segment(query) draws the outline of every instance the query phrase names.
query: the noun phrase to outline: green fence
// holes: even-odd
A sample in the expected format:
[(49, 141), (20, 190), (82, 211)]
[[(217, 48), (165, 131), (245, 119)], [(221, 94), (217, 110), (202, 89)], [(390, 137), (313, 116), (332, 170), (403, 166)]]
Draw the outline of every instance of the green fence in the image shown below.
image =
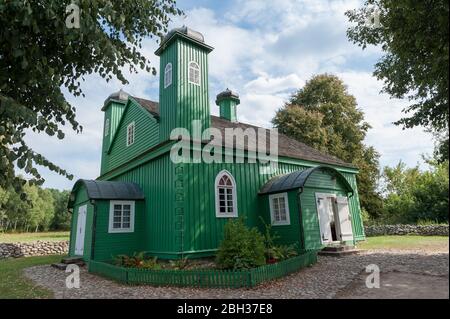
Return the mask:
[(133, 268), (126, 268), (117, 266), (103, 262), (93, 261), (89, 261), (89, 271), (120, 282), (130, 284), (148, 284), (158, 286), (178, 286), (201, 287), (235, 288), (244, 287), (252, 287), (266, 281), (282, 277), (314, 263), (317, 261), (317, 251), (308, 251), (296, 257), (280, 262), (251, 269), (235, 271), (233, 270), (161, 270), (153, 270)]

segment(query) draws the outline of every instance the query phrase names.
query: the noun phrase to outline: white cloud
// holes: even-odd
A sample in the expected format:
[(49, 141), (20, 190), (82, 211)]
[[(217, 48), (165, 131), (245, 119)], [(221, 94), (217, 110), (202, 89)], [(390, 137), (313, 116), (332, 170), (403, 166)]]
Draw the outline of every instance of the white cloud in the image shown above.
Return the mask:
[(247, 92), (258, 93), (263, 93), (268, 94), (282, 92), (288, 90), (297, 89), (304, 84), (304, 80), (300, 79), (297, 74), (290, 74), (283, 77), (279, 77), (271, 78), (266, 74), (265, 74), (247, 83), (244, 88)]
[(411, 167), (419, 163), (424, 163), (421, 159), (421, 154), (432, 153), (433, 147), (432, 136), (419, 127), (412, 129), (403, 130), (402, 127), (392, 124), (405, 115), (401, 111), (408, 103), (408, 101), (396, 99), (391, 99), (388, 95), (380, 93), (383, 84), (378, 81), (369, 73), (346, 72), (336, 74), (348, 85), (348, 91), (356, 97), (359, 107), (364, 111), (366, 120), (372, 127), (368, 134), (366, 141), (369, 145), (373, 145), (381, 154), (380, 162), (381, 166), (390, 165), (394, 165), (401, 160)]

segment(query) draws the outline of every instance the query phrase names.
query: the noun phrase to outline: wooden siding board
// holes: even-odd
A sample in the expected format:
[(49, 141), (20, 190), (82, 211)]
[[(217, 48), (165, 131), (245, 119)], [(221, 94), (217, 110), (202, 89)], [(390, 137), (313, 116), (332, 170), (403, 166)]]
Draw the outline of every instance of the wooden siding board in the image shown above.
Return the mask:
[(143, 239), (145, 228), (145, 218), (144, 201), (135, 201), (135, 217), (134, 232), (128, 233), (109, 233), (109, 224), (110, 204), (110, 200), (102, 200), (100, 201), (96, 201), (97, 215), (96, 232), (94, 252), (94, 260), (102, 261), (111, 260), (116, 256), (121, 254), (132, 255), (144, 250), (144, 243)]
[[(134, 100), (130, 100), (126, 111), (123, 115), (123, 118), (117, 130), (110, 152), (108, 155), (108, 170), (111, 170), (123, 164), (159, 143), (159, 125), (155, 118), (150, 118), (148, 111), (139, 106)], [(135, 123), (135, 139), (133, 144), (129, 146), (126, 145), (127, 133), (127, 126), (133, 122)]]

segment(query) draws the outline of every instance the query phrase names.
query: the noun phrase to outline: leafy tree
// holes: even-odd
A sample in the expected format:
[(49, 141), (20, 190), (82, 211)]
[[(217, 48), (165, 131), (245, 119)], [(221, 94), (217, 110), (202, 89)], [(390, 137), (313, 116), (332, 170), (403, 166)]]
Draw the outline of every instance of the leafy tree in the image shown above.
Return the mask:
[(435, 160), (439, 163), (442, 163), (449, 160), (449, 131), (445, 131), (440, 133), (435, 133), (435, 139), (436, 141), (434, 153), (433, 155)]
[[(351, 22), (356, 24), (348, 29), (347, 33), (350, 40), (365, 49), (369, 45), (381, 46), (384, 55), (375, 66), (374, 75), (379, 79), (384, 81), (384, 91), (396, 98), (410, 98), (411, 104), (403, 111), (410, 116), (399, 119), (396, 124), (409, 128), (421, 125), (438, 132), (447, 131), (449, 126), (449, 73), (449, 2), (445, 0), (427, 0), (423, 1), (407, 0), (367, 0), (362, 8), (345, 13)], [(440, 141), (437, 151), (446, 153), (444, 158), (448, 160), (448, 134), (446, 139)], [(379, 20), (379, 25), (366, 22)], [(376, 14), (380, 19), (368, 19)]]
[(381, 198), (376, 189), (379, 176), (378, 161), (379, 155), (374, 148), (364, 145), (363, 141), (370, 126), (364, 119), (364, 115), (357, 105), (356, 99), (348, 93), (345, 85), (337, 76), (326, 74), (315, 76), (307, 82), (305, 86), (295, 93), (283, 108), (278, 110), (272, 122), (278, 128), (280, 132), (295, 138), (309, 145), (355, 165), (359, 168), (360, 172), (357, 177), (361, 206), (373, 216), (379, 214), (382, 209)]
[(75, 2), (80, 9), (79, 28), (67, 28), (75, 24), (66, 24), (66, 20), (75, 22), (76, 10), (66, 14), (66, 8), (72, 1), (51, 0), (41, 1), (20, 0), (0, 1), (0, 170), (1, 174), (0, 185), (5, 188), (12, 184), (17, 191), (26, 183), (21, 177), (15, 175), (14, 164), (33, 177), (29, 182), (41, 184), (44, 180), (34, 165), (39, 165), (72, 179), (71, 175), (28, 147), (24, 139), (26, 129), (64, 138), (61, 126), (70, 125), (73, 130), (79, 132), (83, 129), (76, 120), (74, 107), (68, 103), (62, 92), (62, 86), (75, 96), (82, 95), (81, 83), (86, 74), (97, 73), (108, 81), (116, 76), (123, 84), (127, 83), (122, 71), (127, 65), (131, 72), (136, 72), (140, 68), (155, 73), (155, 69), (140, 51), (143, 38), (161, 37), (166, 31), (170, 17), (182, 13), (176, 7), (176, 0), (144, 0), (122, 1), (80, 0)]
[(49, 189), (52, 195), (54, 202), (54, 216), (51, 223), (50, 228), (54, 230), (66, 230), (70, 229), (71, 215), (68, 211), (67, 206), (70, 194), (70, 192), (66, 190), (62, 191), (55, 189)]
[(383, 171), (385, 202), (385, 213), (381, 217), (381, 221), (385, 223), (416, 223), (422, 221), (448, 222), (449, 199), (448, 195), (449, 187), (449, 163), (448, 161), (441, 163), (431, 162), (431, 169), (424, 172), (420, 171), (419, 167), (407, 168), (405, 164), (401, 161), (396, 167), (385, 167)]

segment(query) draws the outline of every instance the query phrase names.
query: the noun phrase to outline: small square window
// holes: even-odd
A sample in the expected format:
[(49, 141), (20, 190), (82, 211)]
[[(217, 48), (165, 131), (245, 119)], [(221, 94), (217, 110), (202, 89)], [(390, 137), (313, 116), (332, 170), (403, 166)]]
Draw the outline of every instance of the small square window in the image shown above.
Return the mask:
[(134, 202), (130, 201), (111, 201), (110, 206), (110, 212), (109, 233), (128, 232), (134, 232)]
[(288, 197), (287, 193), (282, 193), (280, 194), (274, 194), (269, 196), (269, 200), (271, 216), (271, 222), (273, 226), (280, 225), (290, 225), (290, 217), (288, 203)]

